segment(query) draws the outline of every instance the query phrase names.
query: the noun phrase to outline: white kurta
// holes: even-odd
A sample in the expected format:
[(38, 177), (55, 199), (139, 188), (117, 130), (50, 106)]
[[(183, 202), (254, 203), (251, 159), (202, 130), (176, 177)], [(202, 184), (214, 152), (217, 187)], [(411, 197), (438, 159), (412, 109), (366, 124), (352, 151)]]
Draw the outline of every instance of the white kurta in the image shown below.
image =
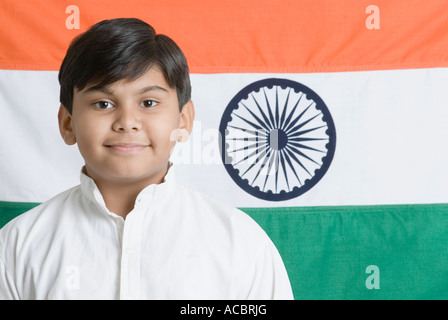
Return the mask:
[(82, 173), (81, 184), (56, 196), (52, 199), (17, 217), (0, 230), (0, 299), (293, 299), (288, 277), (279, 253), (264, 231), (246, 214), (209, 198), (178, 183), (171, 167), (163, 184), (147, 186), (138, 196), (134, 208), (125, 219), (109, 211), (94, 181)]

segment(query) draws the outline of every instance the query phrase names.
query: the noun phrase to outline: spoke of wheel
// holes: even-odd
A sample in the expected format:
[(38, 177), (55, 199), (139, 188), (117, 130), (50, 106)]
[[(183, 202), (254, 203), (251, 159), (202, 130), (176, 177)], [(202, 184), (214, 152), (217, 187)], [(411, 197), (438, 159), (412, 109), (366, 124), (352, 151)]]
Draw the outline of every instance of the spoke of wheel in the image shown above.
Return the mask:
[(292, 126), (293, 127), (296, 124), (309, 109), (314, 103), (314, 101), (313, 101), (293, 120), (291, 122), (287, 123), (285, 128), (284, 129), (285, 132), (288, 132)]
[(280, 158), (281, 164), (283, 171), (283, 172), (286, 182), (288, 189), (288, 193), (290, 190), (290, 188), (288, 178), (286, 171), (285, 158), (284, 151), (282, 150), (280, 150)]
[(252, 157), (260, 152), (263, 148), (267, 148), (266, 144), (261, 144), (263, 145), (259, 145), (261, 146), (259, 147), (254, 151), (250, 154), (245, 157), (233, 165), (235, 166), (239, 165), (241, 162), (246, 160)]
[(271, 150), (269, 147), (268, 151), (263, 160), (263, 162), (260, 167), (258, 171), (251, 184), (252, 185), (253, 185), (266, 164), (267, 161), (269, 160), (271, 152)]
[(285, 130), (286, 134), (293, 133), (297, 131), (301, 128), (303, 127), (310, 122), (320, 115), (322, 114), (320, 113), (307, 120), (288, 130), (288, 129)]
[(291, 90), (291, 88), (289, 88), (288, 94), (286, 100), (284, 104), (284, 107), (282, 111), (280, 122), (279, 128), (283, 128), (285, 118), (286, 114), (287, 106), (288, 106), (289, 98)]
[(293, 160), (297, 163), (311, 176), (312, 176), (305, 166), (302, 163), (294, 154), (294, 152), (288, 149), (290, 148), (287, 147), (284, 149)]
[(262, 157), (266, 156), (266, 154), (270, 151), (265, 151), (269, 149), (267, 148), (265, 148), (260, 154), (257, 158), (246, 170), (241, 176), (242, 177), (253, 168), (257, 165)]
[(289, 144), (286, 148), (290, 149), (290, 150), (296, 154), (297, 154), (311, 161), (317, 165), (321, 166), (321, 165), (298, 149), (290, 145)]
[(262, 131), (264, 130), (258, 131), (256, 131), (245, 128), (243, 128), (231, 125), (228, 125), (229, 129), (230, 128), (236, 129), (242, 131), (246, 133), (252, 134), (256, 136), (264, 135), (267, 136), (267, 131)]
[(281, 128), (284, 132), (285, 131), (285, 127), (284, 126), (288, 125), (290, 123), (291, 119), (303, 96), (303, 94), (304, 96), (303, 91), (298, 100), (289, 114), (286, 120)]
[[(329, 140), (329, 138), (308, 138), (292, 137), (292, 135), (291, 135), (289, 136), (288, 137), (288, 141), (302, 142), (309, 141), (318, 141)], [(319, 128), (321, 128), (320, 126)]]
[(263, 187), (263, 190), (265, 190), (267, 181), (269, 177), (272, 166), (273, 160), (274, 162), (274, 158), (272, 155), (269, 160), (268, 168), (268, 172), (267, 172)]
[(271, 107), (268, 100), (265, 88), (263, 88), (264, 95), (268, 111), (269, 118), (271, 121), (271, 125), (272, 123), (273, 128), (277, 128), (275, 126), (275, 122), (274, 117), (272, 113)]
[(228, 153), (232, 153), (240, 151), (247, 150), (255, 148), (258, 148), (259, 145), (263, 144), (263, 145), (267, 143), (260, 141), (258, 144), (258, 142), (254, 144), (247, 146), (242, 147), (237, 149), (231, 150), (233, 151), (228, 151)]
[(324, 125), (320, 126), (309, 129), (288, 134), (288, 140), (289, 140), (291, 136), (291, 138), (300, 136), (307, 133), (323, 128), (328, 126), (326, 124)]
[(302, 183), (299, 177), (295, 168), (290, 159), (290, 155), (289, 157), (287, 150), (283, 149), (282, 152), (284, 153), (284, 157), (286, 160), (289, 166), (293, 172), (295, 176), (299, 182), (302, 187)]
[(261, 142), (267, 139), (265, 138), (267, 137), (261, 138), (256, 137), (252, 137), (250, 138), (230, 138), (231, 140), (236, 141), (257, 141)]
[(260, 130), (264, 129), (260, 126), (246, 119), (235, 113), (233, 113), (231, 114), (239, 118), (251, 126), (259, 130)]
[(279, 111), (278, 94), (278, 86), (276, 86), (276, 90), (275, 111), (275, 128), (279, 128)]
[(264, 122), (249, 109), (245, 104), (241, 102), (241, 103), (246, 109), (254, 118), (265, 130), (269, 131), (270, 129), (266, 123)]
[(274, 168), (275, 172), (275, 193), (278, 193), (278, 182), (279, 164), (279, 152), (277, 149), (274, 154), (275, 154)]
[(257, 107), (265, 122), (268, 125), (270, 129), (273, 129), (273, 125), (270, 122), (263, 110), (262, 110), (260, 105), (252, 93), (251, 95)]
[(288, 144), (292, 145), (296, 147), (310, 150), (322, 153), (326, 153), (326, 152), (321, 150), (310, 147), (299, 143), (291, 142), (293, 141), (288, 141)]

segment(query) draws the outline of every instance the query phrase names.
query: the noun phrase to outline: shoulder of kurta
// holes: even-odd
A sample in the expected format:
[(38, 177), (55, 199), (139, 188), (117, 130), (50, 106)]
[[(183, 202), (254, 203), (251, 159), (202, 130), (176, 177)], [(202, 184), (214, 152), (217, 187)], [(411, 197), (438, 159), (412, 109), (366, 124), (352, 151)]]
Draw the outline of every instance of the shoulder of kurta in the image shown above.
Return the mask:
[(46, 220), (46, 222), (51, 224), (52, 220), (51, 221), (52, 216), (59, 215), (60, 211), (56, 208), (62, 208), (67, 205), (66, 200), (75, 193), (80, 192), (79, 187), (80, 186), (76, 186), (58, 194), (52, 198), (21, 214), (16, 217), (7, 223), (0, 231), (1, 232), (6, 232), (12, 230), (20, 230), (29, 228), (33, 227), (37, 220)]
[(57, 229), (59, 219), (64, 211), (64, 207), (68, 204), (65, 200), (78, 191), (78, 187), (74, 187), (61, 193), (31, 209), (21, 214), (10, 221), (0, 230), (0, 248), (1, 254), (5, 257), (12, 254), (27, 254), (20, 249), (27, 247), (26, 243), (34, 243), (37, 245), (42, 244), (42, 239), (54, 229)]
[(200, 219), (215, 221), (215, 223), (209, 225), (212, 228), (225, 228), (227, 232), (232, 239), (239, 246), (243, 246), (252, 252), (258, 248), (264, 247), (270, 244), (270, 240), (265, 232), (249, 215), (242, 211), (196, 190), (181, 185), (182, 201), (182, 206), (192, 206)]

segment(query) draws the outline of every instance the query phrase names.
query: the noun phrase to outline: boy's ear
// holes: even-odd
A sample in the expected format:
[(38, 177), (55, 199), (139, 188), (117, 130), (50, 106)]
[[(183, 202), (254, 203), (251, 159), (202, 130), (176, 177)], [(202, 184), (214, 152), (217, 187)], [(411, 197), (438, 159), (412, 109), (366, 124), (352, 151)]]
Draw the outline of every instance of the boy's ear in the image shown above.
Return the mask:
[(76, 143), (76, 139), (74, 131), (71, 122), (72, 117), (71, 115), (66, 108), (62, 105), (60, 105), (58, 116), (59, 128), (61, 136), (67, 145), (72, 145)]
[(193, 126), (195, 112), (193, 103), (190, 99), (183, 107), (181, 112), (181, 116), (179, 126), (179, 131), (183, 133), (181, 134), (182, 138), (180, 142), (185, 142), (188, 138), (188, 137), (192, 130)]

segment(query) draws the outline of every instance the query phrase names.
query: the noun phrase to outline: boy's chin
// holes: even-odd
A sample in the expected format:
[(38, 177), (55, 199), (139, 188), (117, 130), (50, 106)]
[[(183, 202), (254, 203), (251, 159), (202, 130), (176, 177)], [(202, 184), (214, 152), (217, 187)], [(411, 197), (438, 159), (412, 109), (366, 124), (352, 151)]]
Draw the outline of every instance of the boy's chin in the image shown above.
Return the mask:
[[(107, 168), (103, 168), (102, 172), (96, 177), (101, 179), (103, 183), (120, 184), (126, 185), (127, 184), (136, 184), (141, 185), (143, 184), (148, 185), (153, 184), (157, 184), (162, 182), (167, 172), (168, 166), (168, 161), (161, 166), (149, 166), (141, 167), (134, 165), (126, 166), (122, 165), (117, 167)], [(96, 178), (91, 176), (94, 180)]]
[(110, 173), (105, 177), (109, 176), (109, 179), (111, 182), (128, 184), (131, 183), (142, 183), (151, 184), (158, 183), (162, 182), (167, 172), (168, 166), (168, 161), (167, 164), (159, 168), (152, 168), (154, 167), (140, 169), (135, 167), (127, 168), (121, 168)]

